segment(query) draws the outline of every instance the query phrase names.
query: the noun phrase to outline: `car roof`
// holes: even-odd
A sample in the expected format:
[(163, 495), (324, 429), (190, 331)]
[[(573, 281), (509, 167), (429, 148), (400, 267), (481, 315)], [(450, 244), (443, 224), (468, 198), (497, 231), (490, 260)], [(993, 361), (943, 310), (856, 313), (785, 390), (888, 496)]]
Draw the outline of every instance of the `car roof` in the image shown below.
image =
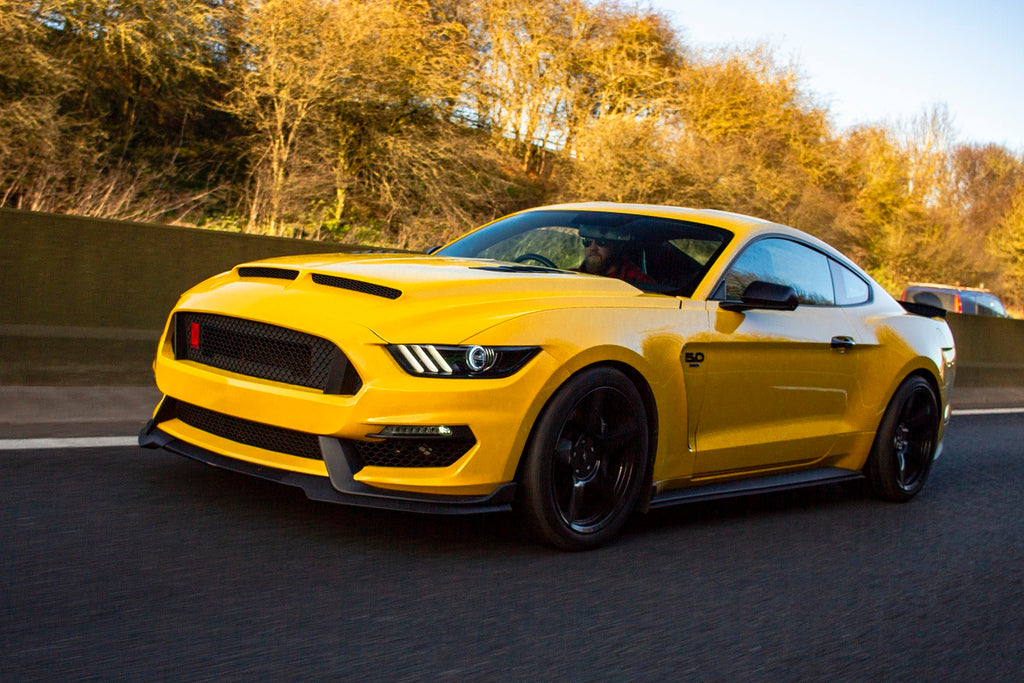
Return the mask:
[(540, 206), (523, 211), (525, 212), (556, 210), (567, 211), (577, 210), (615, 212), (690, 221), (727, 229), (740, 237), (770, 229), (789, 231), (802, 235), (800, 231), (754, 217), (723, 211), (707, 209), (697, 209), (662, 205), (632, 204), (609, 202), (585, 202)]
[(967, 292), (992, 294), (991, 290), (983, 288), (977, 288), (952, 285), (935, 284), (929, 283), (918, 283), (909, 283), (906, 288), (908, 291), (912, 289), (923, 290), (936, 290), (950, 292)]
[(742, 243), (748, 238), (761, 233), (769, 233), (788, 236), (802, 240), (848, 263), (851, 261), (829, 244), (804, 231), (781, 224), (742, 214), (710, 209), (698, 209), (663, 205), (633, 204), (609, 202), (585, 202), (540, 206), (525, 210), (521, 213), (556, 210), (567, 211), (600, 211), (631, 214), (687, 221), (722, 228), (731, 232), (737, 239), (734, 243)]

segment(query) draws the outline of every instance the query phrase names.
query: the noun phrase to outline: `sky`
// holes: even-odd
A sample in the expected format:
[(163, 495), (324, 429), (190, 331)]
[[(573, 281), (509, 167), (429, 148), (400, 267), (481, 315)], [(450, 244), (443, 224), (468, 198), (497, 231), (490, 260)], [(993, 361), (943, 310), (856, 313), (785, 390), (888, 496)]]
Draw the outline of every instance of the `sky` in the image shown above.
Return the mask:
[(830, 108), (833, 123), (841, 129), (860, 124), (880, 123), (905, 124), (938, 106), (945, 106), (951, 119), (956, 142), (1000, 144), (1017, 153), (1024, 153), (1024, 0), (925, 1), (903, 0), (849, 2), (835, 0), (647, 0), (650, 6), (669, 16), (689, 47), (708, 48), (770, 44), (779, 64), (794, 63), (803, 78), (803, 90), (812, 94), (817, 104)]

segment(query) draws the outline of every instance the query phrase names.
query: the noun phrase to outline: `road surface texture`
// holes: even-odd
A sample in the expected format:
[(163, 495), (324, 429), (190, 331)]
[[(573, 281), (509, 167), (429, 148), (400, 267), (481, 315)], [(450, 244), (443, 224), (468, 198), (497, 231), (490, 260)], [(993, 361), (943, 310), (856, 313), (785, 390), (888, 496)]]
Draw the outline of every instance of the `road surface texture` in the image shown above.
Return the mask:
[(569, 555), (524, 542), (507, 516), (445, 518), (353, 509), (311, 502), (298, 490), (225, 472), (172, 455), (130, 447), (0, 451), (0, 591), (0, 679), (269, 679), (682, 680), (1021, 680), (1024, 675), (1024, 448), (1024, 414), (954, 416), (944, 451), (923, 493), (907, 505), (879, 502), (838, 487), (687, 506), (637, 517), (614, 543), (597, 551)]

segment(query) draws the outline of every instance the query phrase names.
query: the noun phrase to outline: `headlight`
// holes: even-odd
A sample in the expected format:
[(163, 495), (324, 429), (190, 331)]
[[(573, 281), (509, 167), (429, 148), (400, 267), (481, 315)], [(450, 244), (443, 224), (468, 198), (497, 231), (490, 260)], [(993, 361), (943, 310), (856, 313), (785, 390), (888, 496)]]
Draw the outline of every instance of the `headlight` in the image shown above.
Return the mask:
[(539, 351), (539, 347), (506, 347), (471, 345), (454, 346), (423, 344), (399, 344), (386, 347), (403, 369), (412, 375), (421, 376), (453, 378), (500, 378), (512, 375), (525, 365)]

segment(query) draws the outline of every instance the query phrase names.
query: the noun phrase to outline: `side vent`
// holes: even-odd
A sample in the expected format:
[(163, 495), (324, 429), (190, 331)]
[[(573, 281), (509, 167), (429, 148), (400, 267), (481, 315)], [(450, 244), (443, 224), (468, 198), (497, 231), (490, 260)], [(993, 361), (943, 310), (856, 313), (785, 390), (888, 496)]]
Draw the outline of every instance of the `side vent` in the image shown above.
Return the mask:
[(244, 278), (268, 278), (288, 280), (295, 280), (298, 275), (298, 270), (260, 266), (246, 266), (238, 268), (238, 276)]
[(402, 292), (398, 289), (337, 276), (329, 275), (318, 273), (312, 273), (312, 280), (317, 284), (349, 290), (385, 298), (392, 299), (396, 299), (401, 296)]

